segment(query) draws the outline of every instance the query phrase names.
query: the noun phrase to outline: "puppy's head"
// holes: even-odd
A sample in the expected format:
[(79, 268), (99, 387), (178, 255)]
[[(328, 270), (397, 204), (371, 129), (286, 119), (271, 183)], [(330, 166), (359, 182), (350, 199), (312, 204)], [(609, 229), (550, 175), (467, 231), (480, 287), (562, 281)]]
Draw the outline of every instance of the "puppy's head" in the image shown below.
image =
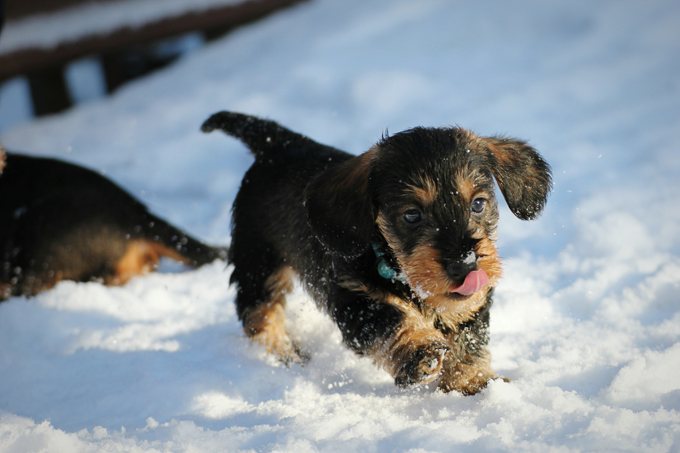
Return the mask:
[(416, 296), (435, 309), (467, 311), (482, 303), (488, 290), (496, 284), (501, 272), (495, 246), (498, 207), (494, 192), (494, 178), (512, 212), (523, 220), (533, 219), (542, 212), (551, 184), (550, 168), (534, 149), (520, 141), (494, 137), (479, 137), (466, 130), (455, 128), (415, 128), (384, 139), (367, 152), (329, 169), (316, 177), (308, 186), (305, 200), (310, 224), (314, 233), (330, 252), (349, 258), (364, 254), (374, 244), (386, 246), (389, 259)]

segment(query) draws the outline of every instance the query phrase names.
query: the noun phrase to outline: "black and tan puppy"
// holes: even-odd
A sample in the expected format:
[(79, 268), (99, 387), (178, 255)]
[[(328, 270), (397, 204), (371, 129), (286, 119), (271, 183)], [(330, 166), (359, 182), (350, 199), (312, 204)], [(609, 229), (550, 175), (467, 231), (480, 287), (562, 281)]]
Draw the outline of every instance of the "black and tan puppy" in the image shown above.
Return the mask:
[(550, 168), (537, 152), (524, 142), (497, 137), (485, 138), (459, 128), (414, 128), (383, 139), (363, 155), (355, 156), (318, 143), (271, 122), (236, 113), (220, 112), (208, 119), (201, 129), (206, 132), (219, 129), (242, 140), (252, 151), (257, 160), (247, 172), (233, 206), (233, 229), (230, 261), (235, 265), (231, 279), (238, 285), (237, 310), (247, 335), (284, 360), (300, 360), (297, 349), (285, 331), (283, 307), (294, 277), (298, 277), (318, 305), (324, 308), (341, 330), (345, 344), (358, 353), (370, 357), (392, 375), (400, 387), (438, 381), (439, 389), (474, 394), (497, 376), (491, 366), (487, 346), (492, 292), (502, 272), (495, 245), (498, 210), (494, 192), (494, 178), (514, 215), (522, 219), (534, 219), (543, 209), (551, 184)]
[(6, 152), (6, 167), (0, 176), (0, 300), (16, 295), (34, 295), (41, 291), (52, 287), (61, 280), (87, 281), (94, 280), (113, 285), (124, 283), (133, 276), (149, 272), (157, 266), (160, 257), (167, 257), (195, 267), (227, 256), (226, 249), (207, 246), (150, 213), (144, 205), (108, 179), (92, 171), (76, 165), (53, 159), (32, 157)]

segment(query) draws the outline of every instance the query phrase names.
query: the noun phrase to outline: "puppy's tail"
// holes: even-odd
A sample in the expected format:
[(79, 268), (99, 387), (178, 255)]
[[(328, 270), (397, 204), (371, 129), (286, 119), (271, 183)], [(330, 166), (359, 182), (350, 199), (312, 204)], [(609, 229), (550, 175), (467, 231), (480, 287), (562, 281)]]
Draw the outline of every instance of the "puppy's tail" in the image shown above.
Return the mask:
[(226, 247), (216, 247), (205, 244), (182, 231), (162, 219), (151, 214), (147, 214), (147, 218), (144, 223), (142, 234), (150, 244), (155, 244), (153, 248), (158, 255), (166, 257), (183, 262), (188, 265), (194, 267), (198, 267), (212, 262), (218, 259), (227, 260), (229, 249)]
[(275, 150), (300, 148), (305, 145), (319, 145), (309, 138), (285, 128), (273, 121), (239, 113), (222, 111), (214, 114), (203, 123), (201, 130), (206, 133), (219, 129), (245, 143), (256, 156), (265, 156)]

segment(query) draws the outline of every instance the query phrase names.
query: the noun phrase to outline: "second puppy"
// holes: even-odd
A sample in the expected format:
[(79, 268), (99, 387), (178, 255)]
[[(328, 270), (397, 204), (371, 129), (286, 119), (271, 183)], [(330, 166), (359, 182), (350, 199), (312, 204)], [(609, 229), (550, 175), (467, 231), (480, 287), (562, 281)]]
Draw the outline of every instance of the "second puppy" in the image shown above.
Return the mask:
[(123, 284), (132, 277), (152, 271), (158, 264), (161, 257), (167, 257), (192, 266), (199, 266), (227, 256), (227, 249), (206, 245), (149, 212), (143, 204), (108, 179), (88, 169), (55, 159), (33, 157), (7, 152), (6, 165), (0, 177), (0, 301), (13, 296), (24, 295), (31, 296), (52, 287), (61, 280), (87, 281), (95, 280), (112, 285)]

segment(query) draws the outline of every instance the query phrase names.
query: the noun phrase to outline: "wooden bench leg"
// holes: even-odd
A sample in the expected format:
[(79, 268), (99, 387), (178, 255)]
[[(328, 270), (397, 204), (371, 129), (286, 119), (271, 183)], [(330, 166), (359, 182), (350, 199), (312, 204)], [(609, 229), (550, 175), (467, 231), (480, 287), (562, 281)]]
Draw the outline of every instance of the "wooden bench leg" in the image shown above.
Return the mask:
[(57, 66), (34, 71), (26, 75), (29, 83), (35, 115), (40, 116), (59, 112), (67, 109), (71, 106), (71, 102), (62, 67)]

